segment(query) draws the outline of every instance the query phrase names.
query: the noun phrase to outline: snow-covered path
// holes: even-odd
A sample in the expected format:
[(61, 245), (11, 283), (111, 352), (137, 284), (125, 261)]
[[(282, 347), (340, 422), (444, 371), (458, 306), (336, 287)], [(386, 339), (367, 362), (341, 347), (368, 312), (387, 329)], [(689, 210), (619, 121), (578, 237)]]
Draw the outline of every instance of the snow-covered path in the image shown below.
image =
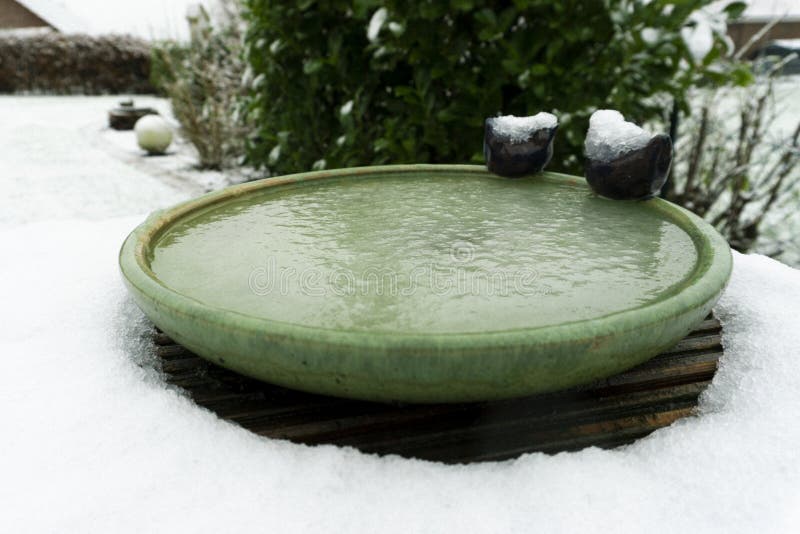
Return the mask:
[[(38, 220), (71, 218), (98, 219), (141, 213), (182, 199), (190, 192), (189, 188), (165, 185), (161, 181), (135, 169), (109, 154), (98, 127), (105, 119), (106, 112), (119, 101), (120, 97), (18, 97), (0, 96), (0, 192), (0, 225)], [(163, 102), (153, 100), (147, 103), (163, 106)]]
[[(715, 380), (702, 399), (698, 417), (683, 420), (626, 448), (610, 451), (593, 449), (550, 456), (535, 453), (510, 462), (464, 466), (447, 466), (392, 457), (379, 458), (329, 446), (311, 448), (258, 437), (218, 419), (170, 388), (148, 367), (148, 327), (121, 284), (116, 262), (119, 244), (148, 211), (176, 201), (187, 194), (117, 160), (104, 149), (78, 140), (70, 149), (62, 141), (80, 131), (66, 124), (82, 124), (83, 109), (105, 110), (106, 104), (50, 105), (48, 98), (29, 105), (0, 98), (0, 192), (0, 303), (0, 532), (399, 532), (793, 532), (800, 521), (800, 363), (800, 273), (764, 257), (736, 255), (734, 277), (717, 311), (724, 323), (725, 356)], [(74, 118), (53, 123), (43, 119), (49, 110)]]

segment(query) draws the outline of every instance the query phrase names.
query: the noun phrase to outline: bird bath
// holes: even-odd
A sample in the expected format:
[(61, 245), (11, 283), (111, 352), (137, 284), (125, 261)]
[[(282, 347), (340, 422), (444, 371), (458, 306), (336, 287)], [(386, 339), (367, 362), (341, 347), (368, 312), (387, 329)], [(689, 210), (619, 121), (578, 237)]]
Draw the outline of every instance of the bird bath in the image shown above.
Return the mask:
[(727, 244), (711, 227), (687, 211), (657, 198), (644, 202), (617, 202), (592, 195), (582, 178), (546, 173), (515, 180), (492, 176), (483, 167), (414, 165), (320, 171), (233, 186), (154, 214), (126, 239), (119, 261), (132, 296), (152, 321), (179, 343), (215, 363), (261, 380), (311, 392), (377, 401), (452, 402), (506, 398), (555, 390), (609, 376), (644, 361), (678, 341), (708, 314), (730, 276), (731, 260)]

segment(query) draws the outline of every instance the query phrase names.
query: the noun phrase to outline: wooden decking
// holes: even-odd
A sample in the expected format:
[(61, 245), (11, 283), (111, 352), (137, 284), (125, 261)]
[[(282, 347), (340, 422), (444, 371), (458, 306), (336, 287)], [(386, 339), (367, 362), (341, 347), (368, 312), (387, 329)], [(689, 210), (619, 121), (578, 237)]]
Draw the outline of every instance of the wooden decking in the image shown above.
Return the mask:
[(513, 400), (455, 405), (388, 405), (326, 397), (293, 391), (251, 380), (209, 363), (176, 344), (164, 334), (156, 331), (155, 340), (163, 371), (168, 382), (184, 389), (196, 403), (257, 434), (308, 444), (328, 443), (355, 447), (366, 452), (399, 455), (453, 463), (507, 459), (531, 451), (556, 452), (595, 446), (610, 448), (631, 442), (692, 413), (698, 397), (712, 378), (721, 354), (721, 329), (717, 320), (711, 317), (671, 349), (635, 369), (589, 385), (562, 392)]

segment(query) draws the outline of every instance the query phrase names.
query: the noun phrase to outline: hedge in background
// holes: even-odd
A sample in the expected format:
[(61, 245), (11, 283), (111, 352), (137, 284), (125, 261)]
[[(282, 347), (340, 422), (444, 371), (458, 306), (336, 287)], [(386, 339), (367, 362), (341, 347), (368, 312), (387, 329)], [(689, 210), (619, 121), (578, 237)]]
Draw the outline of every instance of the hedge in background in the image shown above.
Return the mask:
[(149, 80), (150, 62), (149, 46), (145, 41), (128, 36), (109, 36), (95, 37), (81, 34), (67, 35), (54, 32), (0, 34), (0, 93), (33, 92), (64, 94), (147, 93), (154, 92)]
[[(451, 163), (480, 161), (483, 118), (501, 113), (523, 115), (545, 110), (558, 114), (561, 123), (552, 168), (577, 171), (589, 114), (600, 106), (619, 109), (631, 120), (641, 122), (663, 116), (672, 106), (673, 96), (681, 106), (686, 88), (703, 80), (725, 81), (735, 76), (744, 81), (748, 74), (740, 69), (706, 69), (727, 52), (719, 34), (705, 58), (694, 58), (681, 36), (682, 27), (702, 22), (689, 20), (691, 14), (712, 0), (685, 0), (681, 2), (630, 0), (441, 0), (299, 0), (293, 3), (276, 0), (247, 0), (249, 23), (246, 54), (253, 71), (250, 112), (260, 130), (250, 145), (250, 162), (265, 165), (277, 173), (366, 164), (417, 162)], [(744, 5), (737, 3), (730, 10), (740, 12)]]

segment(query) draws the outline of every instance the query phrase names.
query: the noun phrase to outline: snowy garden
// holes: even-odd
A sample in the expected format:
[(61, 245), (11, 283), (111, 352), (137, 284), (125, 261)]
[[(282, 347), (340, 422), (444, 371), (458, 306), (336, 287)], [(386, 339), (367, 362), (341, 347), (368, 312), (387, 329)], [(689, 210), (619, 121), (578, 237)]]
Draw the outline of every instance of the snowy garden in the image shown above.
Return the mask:
[[(484, 80), (486, 93), (467, 86), (468, 70), (498, 58), (481, 53), (520, 40), (520, 48), (542, 46), (523, 37), (534, 23), (486, 2), (443, 2), (444, 17), (431, 25), (454, 28), (468, 15), (483, 43), (462, 54), (455, 28), (441, 54), (455, 65), (446, 81), (425, 58), (439, 42), (399, 3), (352, 2), (335, 51), (315, 49), (325, 20), (311, 1), (294, 7), (249, 0), (241, 7), (218, 3), (106, 2), (19, 2), (51, 26), (45, 34), (131, 34), (149, 44), (152, 92), (5, 90), (0, 95), (0, 239), (4, 250), (0, 278), (0, 414), (5, 423), (0, 454), (0, 532), (452, 532), (795, 532), (800, 521), (800, 357), (800, 74), (788, 72), (796, 56), (737, 56), (726, 26), (739, 18), (800, 21), (800, 11), (792, 0), (740, 3), (699, 1), (672, 23), (673, 2), (620, 1), (611, 18), (646, 16), (594, 59), (610, 76), (631, 78), (608, 86), (607, 99), (592, 106), (580, 96), (564, 97), (544, 78), (574, 76), (558, 50), (540, 52), (541, 62), (518, 68), (512, 47), (500, 49), (514, 89)], [(469, 118), (551, 111), (538, 126), (559, 127), (549, 169), (582, 176), (585, 137), (591, 114), (604, 108), (617, 109), (650, 131), (673, 135), (674, 163), (662, 196), (702, 216), (733, 245), (733, 272), (713, 314), (721, 321), (723, 356), (692, 414), (622, 447), (527, 453), (506, 461), (447, 464), (324, 444), (311, 446), (257, 435), (197, 405), (184, 390), (166, 382), (153, 340), (153, 326), (126, 289), (118, 266), (121, 243), (150, 213), (225, 187), (310, 170), (402, 163), (484, 164), (481, 148), (482, 124)], [(110, 129), (107, 113), (127, 98), (156, 112), (173, 138), (162, 154), (148, 154), (137, 142), (137, 131)], [(6, 49), (42, 33), (0, 29), (0, 73)], [(354, 67), (346, 47), (356, 24), (365, 60)], [(628, 61), (615, 72), (610, 65), (618, 51)], [(564, 43), (597, 38), (577, 30)], [(281, 28), (265, 27), (276, 13), (284, 16)], [(766, 42), (774, 22), (749, 44)], [(499, 77), (499, 59), (485, 75)], [(578, 94), (583, 79), (563, 89)], [(358, 77), (364, 67), (381, 75)]]

